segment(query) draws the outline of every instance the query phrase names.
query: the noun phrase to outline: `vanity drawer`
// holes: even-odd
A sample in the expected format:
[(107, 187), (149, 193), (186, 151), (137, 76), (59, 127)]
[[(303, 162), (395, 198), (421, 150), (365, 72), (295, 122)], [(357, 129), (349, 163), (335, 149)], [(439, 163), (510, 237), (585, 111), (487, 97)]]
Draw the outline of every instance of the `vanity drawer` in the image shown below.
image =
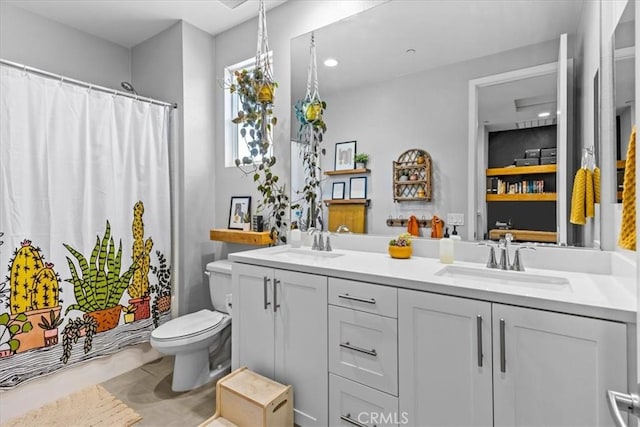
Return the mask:
[(397, 342), (397, 320), (391, 318), (339, 307), (329, 306), (329, 371), (384, 392), (397, 396), (398, 388)]
[(397, 289), (392, 287), (329, 277), (328, 286), (328, 296), (329, 304), (391, 317), (397, 318)]
[(397, 426), (399, 422), (402, 423), (402, 418), (398, 412), (398, 398), (333, 374), (329, 374), (329, 426), (347, 426), (351, 427), (360, 425), (369, 426)]

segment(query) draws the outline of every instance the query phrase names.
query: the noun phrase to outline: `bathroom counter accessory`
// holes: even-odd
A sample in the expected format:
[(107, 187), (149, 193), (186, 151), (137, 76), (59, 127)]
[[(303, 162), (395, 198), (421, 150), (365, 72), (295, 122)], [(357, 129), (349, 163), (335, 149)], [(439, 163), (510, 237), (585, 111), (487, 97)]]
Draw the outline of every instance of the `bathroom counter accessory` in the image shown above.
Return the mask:
[(229, 229), (210, 229), (210, 240), (219, 241), (230, 243), (253, 245), (263, 246), (272, 244), (273, 240), (270, 235), (270, 232), (266, 231), (260, 232), (235, 230)]

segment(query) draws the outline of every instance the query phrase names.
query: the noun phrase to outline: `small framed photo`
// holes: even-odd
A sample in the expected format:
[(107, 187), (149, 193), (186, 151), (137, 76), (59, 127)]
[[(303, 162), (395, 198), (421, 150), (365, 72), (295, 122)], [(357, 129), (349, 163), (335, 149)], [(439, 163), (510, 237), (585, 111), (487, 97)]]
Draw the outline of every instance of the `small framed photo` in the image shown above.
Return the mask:
[(367, 195), (367, 177), (355, 177), (350, 179), (350, 199), (366, 199)]
[(344, 199), (345, 189), (345, 182), (334, 182), (333, 184), (332, 195), (332, 199)]
[(251, 220), (250, 216), (251, 208), (251, 196), (244, 196), (240, 197), (232, 196), (231, 199), (229, 221), (228, 229), (243, 229), (247, 228), (245, 224), (250, 224)]
[(335, 155), (334, 170), (338, 171), (341, 170), (349, 170), (355, 168), (356, 141), (351, 141), (347, 142), (336, 143), (335, 151)]

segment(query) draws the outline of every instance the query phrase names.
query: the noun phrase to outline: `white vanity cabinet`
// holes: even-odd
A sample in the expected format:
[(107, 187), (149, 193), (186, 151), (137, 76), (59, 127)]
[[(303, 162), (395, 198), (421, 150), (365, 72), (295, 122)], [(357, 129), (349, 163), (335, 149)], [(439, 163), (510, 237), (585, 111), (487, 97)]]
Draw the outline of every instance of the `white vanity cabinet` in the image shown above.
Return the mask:
[(398, 358), (397, 313), (397, 288), (335, 278), (329, 278), (329, 325), (328, 346), (330, 389), (329, 426), (396, 426), (403, 421), (398, 412)]
[(234, 367), (244, 366), (279, 382), (293, 385), (295, 422), (298, 426), (326, 426), (328, 410), (327, 343), (327, 277), (236, 263), (233, 269), (233, 284), (234, 300), (233, 313)]
[(499, 426), (535, 425), (542, 426), (614, 426), (606, 404), (606, 390), (627, 390), (627, 362), (626, 325), (614, 322), (498, 304), (493, 304), (494, 425)]
[(400, 412), (407, 415), (410, 426), (492, 426), (492, 405), (491, 303), (415, 291), (399, 290), (398, 297)]
[(626, 389), (626, 324), (462, 298), (408, 290), (398, 290), (399, 361), (399, 412), (408, 414), (409, 425), (416, 425), (575, 426), (613, 425), (606, 406), (605, 394), (607, 389)]

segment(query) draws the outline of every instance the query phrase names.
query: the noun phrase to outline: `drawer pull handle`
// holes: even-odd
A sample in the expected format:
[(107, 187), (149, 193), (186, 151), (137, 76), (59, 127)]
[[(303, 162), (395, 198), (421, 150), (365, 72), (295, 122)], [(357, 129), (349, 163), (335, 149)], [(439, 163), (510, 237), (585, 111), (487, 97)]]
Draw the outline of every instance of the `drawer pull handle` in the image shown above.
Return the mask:
[(377, 353), (375, 349), (369, 350), (359, 347), (351, 345), (349, 342), (345, 342), (347, 343), (340, 343), (340, 347), (359, 352), (372, 356), (377, 357)]
[(264, 278), (263, 276), (263, 298), (264, 296), (263, 302), (264, 310), (267, 310), (268, 306), (271, 304), (268, 300), (267, 292), (268, 284), (269, 283), (271, 279), (265, 276)]
[(342, 415), (341, 414), (340, 419), (349, 423), (356, 426), (361, 427), (367, 427), (366, 425), (361, 423), (356, 420), (351, 418), (350, 415), (350, 413), (346, 414), (348, 415)]
[(371, 304), (376, 304), (376, 300), (374, 298), (368, 299), (352, 296), (348, 294), (339, 294), (338, 297), (339, 298), (361, 302)]
[(280, 306), (281, 305), (277, 303), (277, 288), (280, 281), (279, 279), (274, 279), (273, 294), (273, 312), (275, 313)]
[(481, 315), (477, 315), (477, 363), (478, 367), (482, 367), (483, 366), (483, 362), (482, 333), (482, 317)]
[(505, 332), (505, 319), (500, 319), (499, 323), (500, 341), (500, 372), (505, 373), (506, 371), (506, 355)]

